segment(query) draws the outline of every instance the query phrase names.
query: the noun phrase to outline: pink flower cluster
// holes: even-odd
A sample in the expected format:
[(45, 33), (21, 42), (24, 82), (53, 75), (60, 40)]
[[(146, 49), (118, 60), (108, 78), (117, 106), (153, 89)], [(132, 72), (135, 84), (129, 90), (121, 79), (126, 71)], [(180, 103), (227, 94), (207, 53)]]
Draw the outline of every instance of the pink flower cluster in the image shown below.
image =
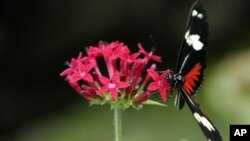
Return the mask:
[[(141, 44), (138, 44), (139, 51), (135, 53), (131, 53), (127, 46), (120, 42), (116, 41), (116, 42), (107, 43), (101, 42), (96, 46), (90, 46), (87, 50), (87, 55), (83, 56), (81, 52), (79, 54), (77, 58), (72, 58), (68, 68), (59, 75), (66, 77), (66, 81), (82, 96), (89, 100), (94, 100), (94, 99), (115, 101), (120, 99), (131, 100), (133, 101), (133, 104), (141, 104), (147, 100), (152, 93), (159, 90), (159, 91), (164, 102), (167, 100), (167, 94), (171, 89), (170, 84), (166, 82), (165, 78), (169, 72), (169, 70), (164, 71), (160, 76), (156, 71), (156, 64), (152, 64), (151, 62), (161, 62), (161, 58), (159, 56), (153, 55), (153, 51), (148, 52), (143, 48)], [(106, 70), (106, 75), (103, 70), (103, 69)], [(99, 62), (105, 62), (102, 64)]]

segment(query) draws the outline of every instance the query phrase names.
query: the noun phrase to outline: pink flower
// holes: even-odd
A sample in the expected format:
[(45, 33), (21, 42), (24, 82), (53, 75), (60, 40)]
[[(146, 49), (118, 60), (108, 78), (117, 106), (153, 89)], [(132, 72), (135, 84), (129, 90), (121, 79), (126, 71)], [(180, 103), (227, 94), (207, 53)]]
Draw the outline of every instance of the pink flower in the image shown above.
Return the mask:
[(146, 51), (139, 42), (138, 46), (140, 50), (139, 51), (139, 52), (144, 54), (149, 60), (153, 60), (157, 62), (161, 62), (161, 57), (154, 55), (153, 56), (153, 51), (149, 52), (150, 53), (146, 52)]
[(148, 73), (150, 77), (154, 80), (153, 82), (149, 84), (148, 89), (150, 91), (154, 91), (159, 89), (162, 100), (165, 101), (167, 100), (167, 91), (168, 93), (171, 89), (171, 85), (165, 80), (166, 77), (170, 71), (171, 70), (167, 70), (165, 71), (160, 75), (155, 71), (151, 70), (148, 70)]
[(60, 76), (67, 76), (72, 74), (76, 71), (77, 67), (77, 64), (82, 61), (82, 54), (81, 51), (76, 59), (74, 58), (72, 58), (70, 64), (68, 64), (69, 66), (69, 68), (68, 68), (61, 73), (60, 72)]
[(103, 76), (99, 76), (99, 79), (104, 86), (99, 90), (99, 94), (100, 92), (101, 94), (107, 91), (109, 91), (111, 94), (113, 100), (114, 98), (114, 100), (118, 98), (118, 94), (119, 88), (125, 88), (129, 86), (130, 84), (126, 82), (121, 82), (119, 79), (119, 73), (117, 72), (112, 76), (111, 80)]
[(94, 64), (91, 64), (85, 65), (81, 63), (78, 63), (77, 66), (76, 71), (69, 77), (69, 81), (71, 82), (75, 82), (80, 80), (84, 80), (89, 82), (93, 82), (93, 79), (89, 72), (92, 68), (93, 68)]
[[(159, 90), (161, 94), (163, 100), (166, 101), (166, 91), (168, 91), (169, 86), (167, 82), (162, 80), (166, 77), (167, 71), (160, 76), (155, 72), (156, 68), (156, 64), (151, 64), (150, 66), (151, 61), (160, 62), (161, 60), (160, 56), (153, 55), (153, 51), (149, 52), (149, 53), (144, 50), (141, 44), (138, 44), (139, 51), (135, 53), (131, 53), (131, 52), (127, 46), (120, 42), (117, 41), (109, 43), (101, 42), (96, 46), (92, 46), (86, 49), (88, 54), (84, 57), (80, 52), (77, 58), (72, 58), (70, 63), (68, 64), (68, 68), (63, 71), (60, 75), (66, 77), (65, 81), (66, 80), (75, 91), (91, 102), (102, 104), (107, 103), (111, 104), (115, 102), (122, 101), (124, 105), (136, 107), (136, 105), (142, 104), (149, 99), (152, 94), (152, 91), (156, 91)], [(104, 62), (105, 67), (100, 65), (99, 60), (105, 61)], [(162, 85), (158, 85), (161, 81)], [(105, 71), (102, 69), (106, 69)], [(105, 72), (109, 74), (103, 73)], [(154, 80), (152, 83), (152, 79)]]

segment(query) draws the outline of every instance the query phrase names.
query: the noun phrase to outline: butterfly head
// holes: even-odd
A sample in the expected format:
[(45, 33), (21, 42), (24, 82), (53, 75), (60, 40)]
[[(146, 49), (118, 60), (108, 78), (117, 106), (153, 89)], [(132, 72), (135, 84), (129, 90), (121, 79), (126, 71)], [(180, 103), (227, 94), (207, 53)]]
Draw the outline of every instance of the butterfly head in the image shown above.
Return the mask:
[(183, 76), (182, 76), (178, 74), (173, 74), (172, 70), (167, 76), (166, 79), (167, 82), (171, 84), (170, 85), (175, 88), (176, 88), (183, 85), (184, 81), (184, 80)]

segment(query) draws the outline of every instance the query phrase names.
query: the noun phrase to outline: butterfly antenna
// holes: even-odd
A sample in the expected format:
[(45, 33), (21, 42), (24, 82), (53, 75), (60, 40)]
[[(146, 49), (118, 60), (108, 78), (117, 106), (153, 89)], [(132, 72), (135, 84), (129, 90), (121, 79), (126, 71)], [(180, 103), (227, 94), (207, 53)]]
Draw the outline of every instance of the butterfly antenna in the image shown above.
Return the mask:
[(159, 54), (159, 49), (155, 41), (156, 40), (154, 40), (152, 35), (149, 35), (149, 37), (153, 45), (153, 47), (152, 51), (157, 51)]

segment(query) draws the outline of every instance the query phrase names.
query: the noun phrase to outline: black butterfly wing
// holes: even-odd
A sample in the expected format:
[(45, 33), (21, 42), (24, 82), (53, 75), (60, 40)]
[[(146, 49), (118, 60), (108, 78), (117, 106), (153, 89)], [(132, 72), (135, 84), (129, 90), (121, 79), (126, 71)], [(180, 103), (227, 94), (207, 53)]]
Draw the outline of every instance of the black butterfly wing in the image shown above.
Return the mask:
[(179, 92), (177, 96), (176, 104), (179, 109), (183, 108), (185, 101), (186, 101), (197, 122), (202, 130), (207, 139), (211, 141), (222, 141), (221, 137), (218, 130), (214, 127), (212, 123), (200, 108), (198, 103), (192, 98), (198, 88), (200, 87), (204, 74), (204, 70), (206, 66), (206, 58), (205, 60), (206, 53), (208, 34), (208, 25), (206, 13), (204, 8), (199, 0), (193, 4), (190, 12), (186, 31), (181, 47), (178, 58), (177, 63), (177, 73), (183, 77), (184, 81), (183, 85), (180, 85), (178, 89)]
[[(201, 1), (197, 0), (193, 5), (190, 11), (185, 35), (183, 40), (181, 46), (178, 57), (177, 64), (177, 73), (184, 77), (185, 81), (183, 86), (186, 92), (190, 95), (194, 95), (196, 90), (198, 89), (202, 81), (204, 73), (204, 70), (206, 66), (206, 58), (205, 60), (206, 53), (208, 34), (208, 25), (207, 16), (204, 8), (200, 2)], [(180, 96), (180, 91), (177, 96), (176, 103), (176, 105), (178, 109), (182, 109), (185, 103), (184, 99)]]
[(200, 108), (198, 103), (191, 97), (189, 95), (184, 89), (183, 87), (179, 87), (182, 98), (184, 98), (192, 112), (197, 122), (202, 130), (204, 134), (208, 140), (209, 141), (222, 141), (222, 137), (220, 136), (219, 132), (215, 127), (210, 120), (204, 113)]

